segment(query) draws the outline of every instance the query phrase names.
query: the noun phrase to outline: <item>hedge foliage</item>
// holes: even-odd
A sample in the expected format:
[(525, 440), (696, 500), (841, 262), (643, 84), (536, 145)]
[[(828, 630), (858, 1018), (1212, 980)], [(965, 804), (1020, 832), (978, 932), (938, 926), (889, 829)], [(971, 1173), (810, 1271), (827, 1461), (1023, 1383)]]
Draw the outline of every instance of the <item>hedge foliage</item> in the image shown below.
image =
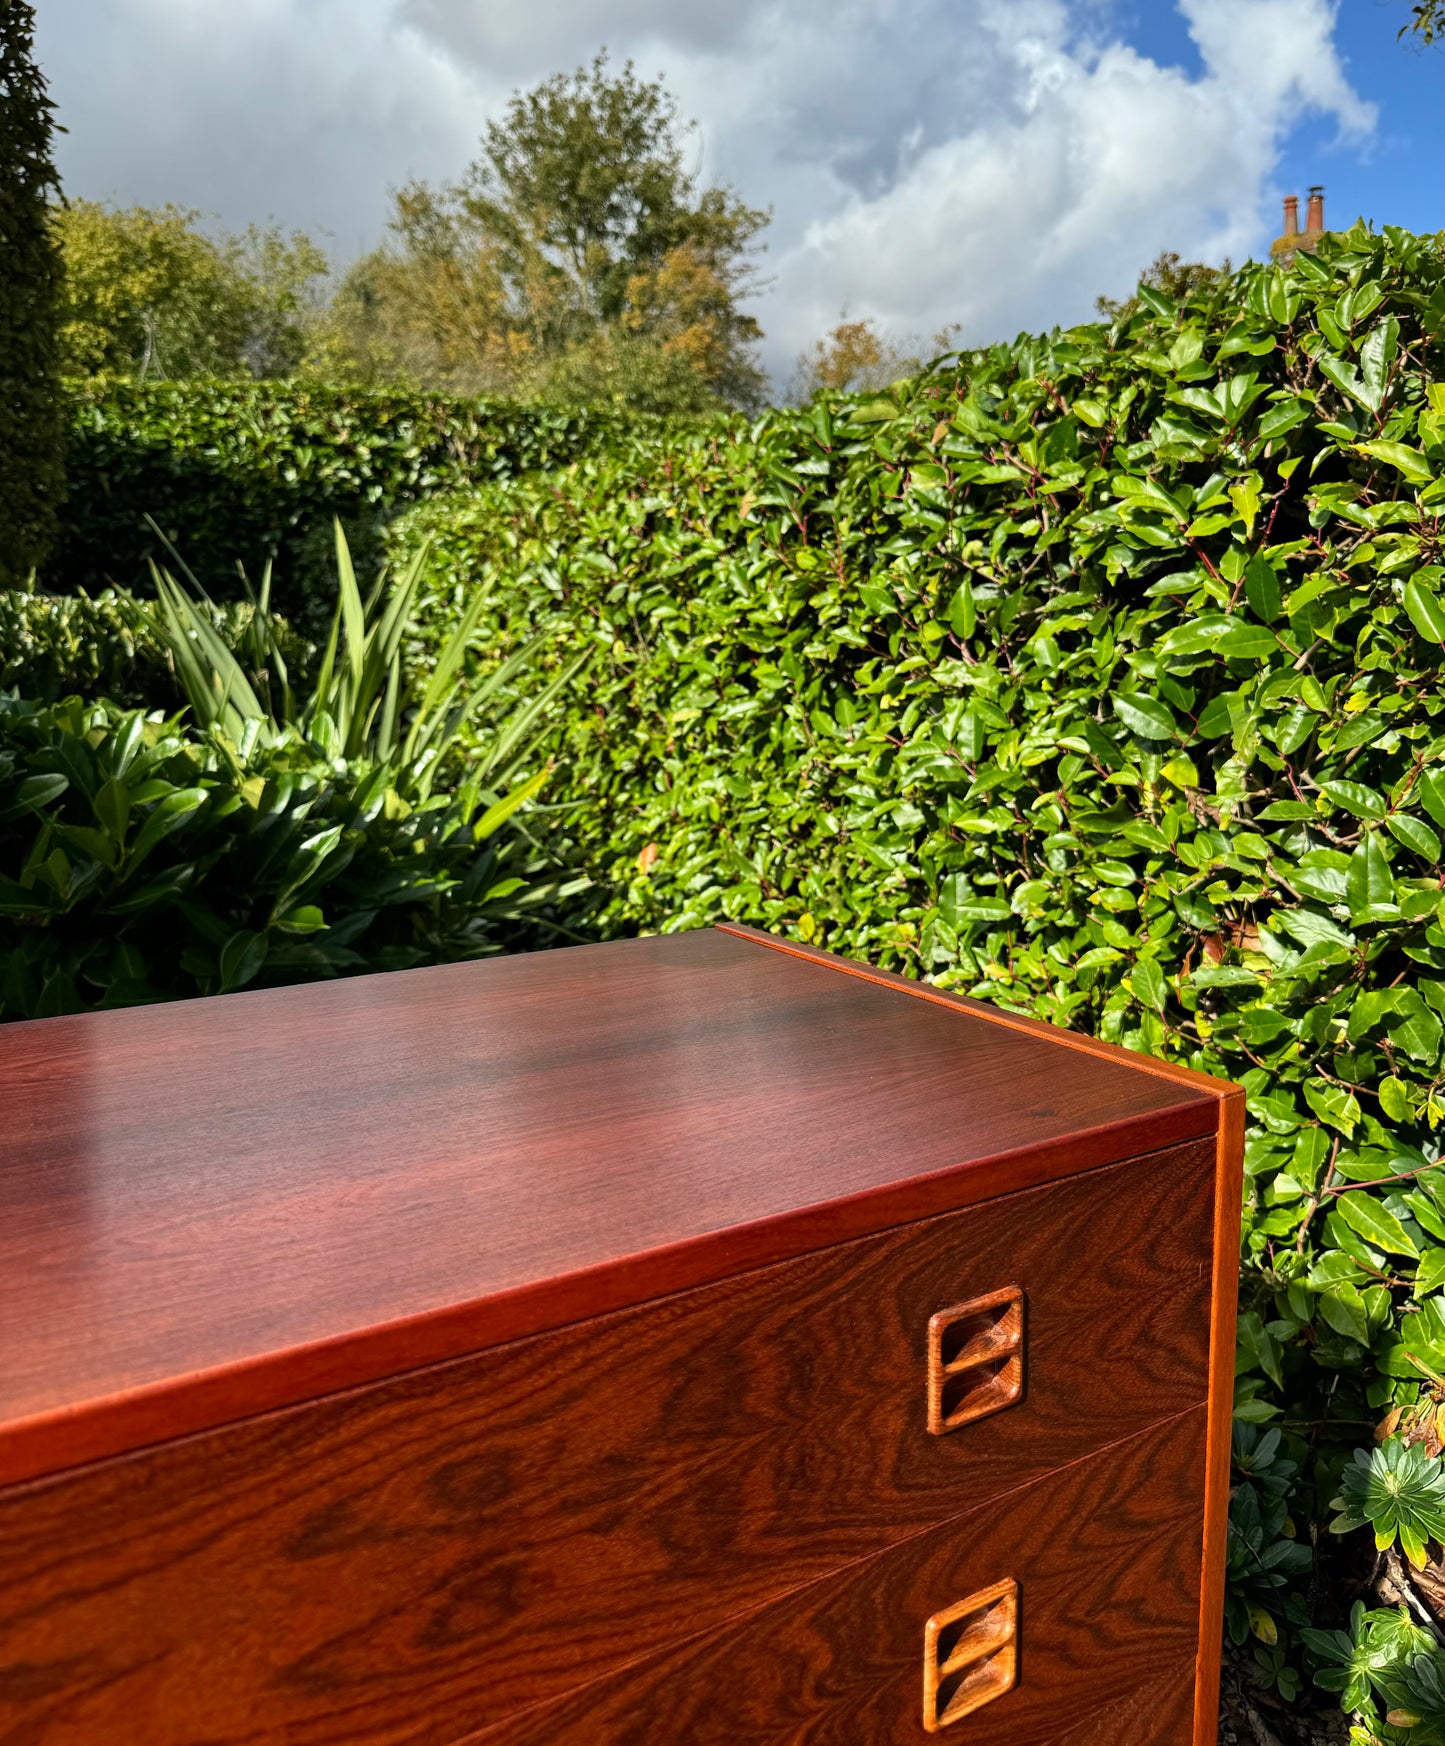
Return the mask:
[[(164, 643), (144, 605), (126, 593), (108, 589), (93, 598), (85, 594), (53, 596), (27, 590), (0, 591), (0, 691), (11, 690), (33, 701), (54, 702), (68, 695), (106, 698), (123, 706), (174, 712), (186, 703)], [(222, 639), (233, 648), (240, 642), (252, 610), (245, 601), (216, 606), (210, 615)], [(298, 636), (286, 636), (289, 663), (300, 672), (313, 651)]]
[[(326, 594), (333, 514), (348, 522), (359, 558), (376, 554), (366, 541), (398, 508), (438, 491), (555, 467), (617, 436), (626, 422), (610, 411), (268, 381), (148, 382), (126, 379), (72, 385), (67, 455), (70, 500), (58, 549), (44, 579), (55, 592), (146, 585), (146, 557), (164, 557), (144, 517), (153, 517), (215, 598), (239, 598), (236, 564), (244, 564), (255, 582), (265, 557), (275, 557), (278, 605), (299, 613), (314, 590)], [(331, 602), (325, 597), (315, 615), (325, 618)]]
[(604, 651), (584, 702), (557, 725), (574, 851), (611, 891), (592, 926), (612, 934), (740, 918), (1243, 1081), (1251, 1111), (1232, 1622), (1270, 1639), (1275, 1676), (1306, 1606), (1295, 1581), (1311, 1559), (1303, 1524), (1323, 1521), (1347, 1451), (1386, 1410), (1420, 1395), (1411, 1346), (1426, 1354), (1445, 1279), (1442, 1022), (1445, 1011), (1445, 630), (1440, 523), (1445, 498), (1445, 264), (1436, 241), (1356, 229), (1283, 270), (1254, 265), (1177, 303), (1149, 289), (1132, 317), (963, 355), (891, 393), (580, 459), (567, 473), (417, 508), (392, 530), (402, 545), (426, 533), (439, 619), (457, 611), (451, 577), (489, 569), (509, 607), (488, 629), (499, 651), (559, 608)]

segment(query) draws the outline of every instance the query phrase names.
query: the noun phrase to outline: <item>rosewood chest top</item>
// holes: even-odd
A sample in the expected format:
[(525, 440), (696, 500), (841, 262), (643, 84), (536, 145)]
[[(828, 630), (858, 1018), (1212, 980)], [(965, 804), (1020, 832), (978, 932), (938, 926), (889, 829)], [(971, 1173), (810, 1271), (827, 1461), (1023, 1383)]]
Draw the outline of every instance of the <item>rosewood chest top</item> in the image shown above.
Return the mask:
[(721, 929), (0, 1028), (0, 1742), (483, 1741), (894, 1741), (949, 1729), (960, 1743), (1112, 1742), (1131, 1706), (1149, 1717), (1133, 1746), (1206, 1746), (1215, 1696), (1239, 1188), (1240, 1102), (1232, 1087), (746, 930)]

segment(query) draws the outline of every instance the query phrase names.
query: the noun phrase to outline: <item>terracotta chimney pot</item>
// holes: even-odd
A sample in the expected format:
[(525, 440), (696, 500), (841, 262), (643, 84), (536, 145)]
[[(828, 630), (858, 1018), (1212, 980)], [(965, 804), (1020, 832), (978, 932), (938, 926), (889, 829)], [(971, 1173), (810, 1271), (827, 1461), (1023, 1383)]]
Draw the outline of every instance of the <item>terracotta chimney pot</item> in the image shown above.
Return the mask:
[(1298, 234), (1298, 198), (1295, 194), (1283, 197), (1283, 235), (1292, 236)]
[(1322, 186), (1312, 186), (1309, 191), (1306, 225), (1306, 233), (1319, 234), (1324, 231), (1323, 208), (1324, 191)]

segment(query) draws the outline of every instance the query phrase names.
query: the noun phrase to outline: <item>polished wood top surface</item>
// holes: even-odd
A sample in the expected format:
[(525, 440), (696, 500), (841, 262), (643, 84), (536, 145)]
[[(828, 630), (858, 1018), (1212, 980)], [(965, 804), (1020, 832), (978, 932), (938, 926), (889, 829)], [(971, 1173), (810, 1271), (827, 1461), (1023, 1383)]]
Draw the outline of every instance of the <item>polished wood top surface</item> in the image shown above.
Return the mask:
[(1220, 1087), (1194, 1076), (1162, 1077), (1118, 1050), (1091, 1049), (855, 973), (839, 962), (769, 948), (766, 938), (707, 931), (0, 1027), (0, 1481), (24, 1478), (454, 1355), (1216, 1130)]

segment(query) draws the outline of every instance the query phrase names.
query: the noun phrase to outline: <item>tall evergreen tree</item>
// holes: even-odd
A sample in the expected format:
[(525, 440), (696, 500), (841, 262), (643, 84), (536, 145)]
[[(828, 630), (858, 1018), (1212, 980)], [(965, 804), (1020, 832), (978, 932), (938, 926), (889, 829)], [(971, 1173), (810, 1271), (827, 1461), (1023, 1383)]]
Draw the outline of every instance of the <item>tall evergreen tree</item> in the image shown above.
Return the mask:
[(51, 160), (52, 106), (33, 53), (34, 11), (28, 0), (0, 0), (0, 580), (22, 580), (44, 560), (54, 537), (63, 484), (63, 429), (59, 387), (57, 338), (61, 268), (50, 220), (49, 200), (59, 183)]

